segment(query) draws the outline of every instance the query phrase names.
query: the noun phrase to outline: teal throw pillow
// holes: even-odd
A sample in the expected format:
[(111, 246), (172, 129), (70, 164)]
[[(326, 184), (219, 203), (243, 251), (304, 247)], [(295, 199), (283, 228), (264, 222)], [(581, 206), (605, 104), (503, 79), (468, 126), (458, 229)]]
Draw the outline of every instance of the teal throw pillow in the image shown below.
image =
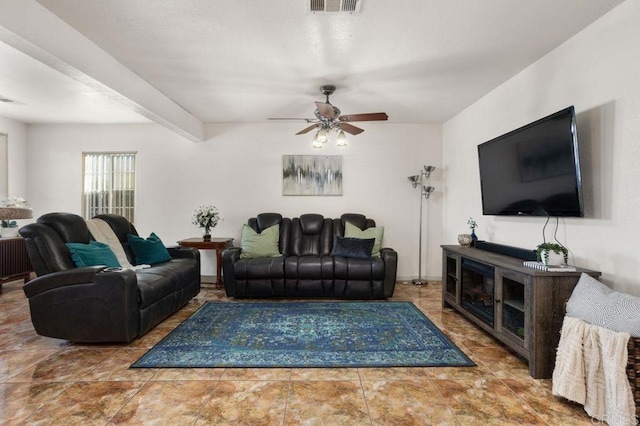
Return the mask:
[(95, 241), (91, 241), (89, 244), (79, 243), (65, 243), (71, 255), (73, 261), (77, 267), (105, 265), (108, 267), (120, 267), (120, 265), (115, 254), (107, 244)]
[(276, 257), (281, 255), (278, 248), (279, 236), (279, 225), (274, 225), (268, 228), (264, 229), (261, 233), (257, 233), (254, 229), (247, 225), (243, 225), (241, 236), (241, 252), (240, 259), (249, 258)]
[(171, 260), (171, 256), (161, 240), (155, 233), (151, 233), (147, 239), (131, 234), (127, 234), (127, 240), (135, 256), (136, 264), (147, 264), (151, 265), (164, 262)]
[(382, 247), (382, 244), (384, 229), (382, 226), (369, 228), (363, 231), (356, 226), (350, 223), (351, 222), (346, 222), (345, 227), (345, 238), (354, 238), (367, 239), (374, 238), (375, 240), (371, 255), (372, 258), (380, 258), (380, 251)]

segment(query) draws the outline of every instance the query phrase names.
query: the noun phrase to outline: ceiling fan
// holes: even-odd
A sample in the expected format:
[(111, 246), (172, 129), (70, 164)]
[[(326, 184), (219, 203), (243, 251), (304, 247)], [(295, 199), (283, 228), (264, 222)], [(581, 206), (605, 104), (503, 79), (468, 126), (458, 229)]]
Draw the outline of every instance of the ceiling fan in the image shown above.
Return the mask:
[(347, 145), (344, 132), (354, 135), (361, 134), (364, 130), (351, 124), (351, 122), (372, 121), (384, 121), (388, 119), (388, 115), (384, 112), (342, 115), (340, 109), (332, 105), (329, 101), (329, 96), (334, 93), (336, 87), (333, 85), (324, 85), (320, 87), (320, 92), (327, 97), (325, 102), (315, 102), (317, 108), (314, 112), (315, 118), (270, 118), (270, 120), (303, 120), (312, 125), (300, 130), (296, 135), (306, 134), (317, 127), (318, 131), (314, 139), (313, 147), (322, 147), (328, 138), (328, 132), (331, 130), (338, 132), (337, 146), (343, 146)]

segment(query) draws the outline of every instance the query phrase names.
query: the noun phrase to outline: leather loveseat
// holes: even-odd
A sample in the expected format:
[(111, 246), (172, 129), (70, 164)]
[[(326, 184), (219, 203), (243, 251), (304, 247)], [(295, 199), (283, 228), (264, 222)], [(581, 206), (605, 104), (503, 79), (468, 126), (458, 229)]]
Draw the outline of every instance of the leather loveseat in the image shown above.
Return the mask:
[[(101, 266), (76, 267), (65, 243), (88, 243), (93, 239), (83, 218), (77, 215), (68, 213), (50, 213), (42, 216), (34, 223), (21, 228), (20, 233), (25, 239), (30, 260), (38, 277), (25, 284), (24, 291), (29, 301), (31, 316), (36, 332), (41, 335), (77, 342), (128, 342), (144, 334), (183, 306), (200, 291), (200, 259), (198, 250), (183, 248), (168, 248), (171, 260), (153, 265), (149, 268), (134, 271), (130, 269), (118, 270)], [(129, 262), (135, 264), (134, 254), (127, 241), (127, 234), (138, 235), (135, 227), (122, 216), (106, 214), (95, 216), (108, 223), (122, 244)]]
[(318, 214), (307, 214), (291, 219), (276, 213), (264, 213), (248, 220), (248, 226), (258, 233), (275, 225), (279, 226), (278, 247), (281, 257), (241, 258), (242, 247), (230, 247), (222, 253), (224, 286), (228, 297), (245, 298), (266, 298), (271, 297), (310, 298), (375, 299), (386, 299), (393, 295), (396, 280), (397, 252), (390, 248), (381, 248), (379, 257), (355, 258), (331, 255), (336, 237), (344, 237), (347, 221), (362, 231), (374, 227), (376, 222), (359, 214), (344, 214), (338, 219), (325, 218)]

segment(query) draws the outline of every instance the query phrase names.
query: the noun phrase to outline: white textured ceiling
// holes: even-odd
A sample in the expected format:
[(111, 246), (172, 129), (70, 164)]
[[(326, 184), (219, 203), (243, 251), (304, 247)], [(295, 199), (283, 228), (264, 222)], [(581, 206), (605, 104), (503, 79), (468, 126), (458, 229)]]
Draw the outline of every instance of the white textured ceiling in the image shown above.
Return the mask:
[[(244, 1), (230, 0), (41, 0), (37, 2), (85, 37), (202, 122), (260, 122), (272, 117), (312, 117), (315, 100), (324, 100), (317, 87), (330, 82), (338, 87), (330, 101), (346, 114), (385, 111), (393, 123), (442, 123), (559, 45), (621, 2), (621, 0), (545, 0), (525, 1), (503, 0), (362, 0), (359, 14), (327, 13), (308, 13), (303, 0)], [(93, 100), (91, 90), (52, 69), (48, 78), (44, 64), (27, 65), (31, 57), (0, 43), (0, 94), (18, 99), (31, 84), (48, 93), (24, 107), (23, 122), (90, 122), (86, 115), (100, 116), (96, 109), (106, 109), (98, 121), (127, 122), (144, 119), (123, 106), (119, 112), (113, 100)], [(0, 106), (0, 115), (11, 116), (6, 110), (14, 107)], [(74, 108), (86, 101), (92, 108)], [(70, 106), (60, 110), (60, 103)]]

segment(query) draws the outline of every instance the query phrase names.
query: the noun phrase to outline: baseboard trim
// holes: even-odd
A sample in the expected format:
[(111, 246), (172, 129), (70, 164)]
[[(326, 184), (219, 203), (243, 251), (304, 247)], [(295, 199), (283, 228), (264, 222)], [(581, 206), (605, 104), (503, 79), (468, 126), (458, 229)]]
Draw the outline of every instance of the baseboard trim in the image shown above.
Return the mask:
[[(396, 281), (397, 283), (408, 284), (412, 284), (412, 280), (418, 278), (417, 276), (405, 276), (403, 277), (396, 277)], [(442, 278), (441, 276), (429, 276), (425, 277), (421, 278), (428, 281), (436, 281), (440, 282)]]

